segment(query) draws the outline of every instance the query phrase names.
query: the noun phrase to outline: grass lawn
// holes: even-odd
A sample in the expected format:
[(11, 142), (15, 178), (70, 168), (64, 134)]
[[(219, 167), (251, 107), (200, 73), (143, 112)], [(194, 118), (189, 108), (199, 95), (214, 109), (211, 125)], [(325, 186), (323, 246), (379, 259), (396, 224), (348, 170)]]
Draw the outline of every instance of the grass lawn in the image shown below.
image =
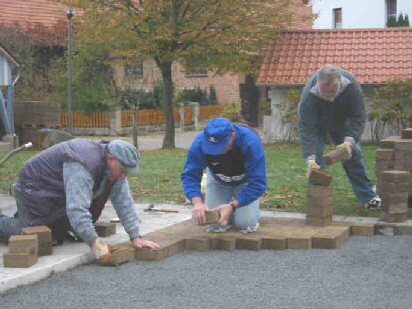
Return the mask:
[[(305, 212), (305, 199), (307, 184), (305, 177), (305, 161), (301, 154), (301, 148), (299, 144), (274, 144), (265, 146), (267, 165), (268, 189), (262, 200), (261, 209), (273, 209), (294, 212)], [(180, 174), (184, 164), (186, 153), (186, 149), (160, 149), (162, 150), (141, 151), (141, 164), (139, 174), (128, 176), (132, 193), (136, 202), (162, 202), (184, 204), (186, 199), (183, 194), (180, 179)], [(335, 193), (334, 213), (341, 215), (380, 216), (380, 212), (362, 209), (353, 194), (352, 189), (341, 165), (335, 164), (327, 170), (334, 174), (333, 181)], [(16, 178), (19, 170), (24, 162), (38, 152), (35, 151), (23, 151), (11, 156), (0, 169), (0, 193), (8, 193), (9, 183)], [(375, 150), (379, 147), (375, 144), (366, 144), (362, 147), (370, 178), (376, 185), (375, 166)], [(6, 155), (7, 151), (0, 151), (0, 160)], [(333, 150), (329, 145), (325, 151)]]

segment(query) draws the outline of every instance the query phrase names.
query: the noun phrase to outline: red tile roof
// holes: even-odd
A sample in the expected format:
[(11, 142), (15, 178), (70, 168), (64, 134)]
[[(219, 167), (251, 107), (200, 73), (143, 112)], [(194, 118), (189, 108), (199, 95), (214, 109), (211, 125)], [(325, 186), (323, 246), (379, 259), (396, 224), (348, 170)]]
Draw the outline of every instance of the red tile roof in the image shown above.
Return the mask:
[(326, 64), (334, 64), (354, 74), (360, 83), (384, 83), (391, 79), (412, 77), (412, 28), (378, 28), (374, 29), (330, 29), (296, 30), (281, 32), (278, 37), (270, 41), (256, 83), (261, 85), (284, 84), (304, 84), (311, 73)]
[(66, 18), (65, 6), (49, 0), (0, 0), (0, 24), (11, 25), (17, 23), (24, 28), (30, 24), (41, 23), (48, 27), (52, 27), (60, 20), (65, 20)]

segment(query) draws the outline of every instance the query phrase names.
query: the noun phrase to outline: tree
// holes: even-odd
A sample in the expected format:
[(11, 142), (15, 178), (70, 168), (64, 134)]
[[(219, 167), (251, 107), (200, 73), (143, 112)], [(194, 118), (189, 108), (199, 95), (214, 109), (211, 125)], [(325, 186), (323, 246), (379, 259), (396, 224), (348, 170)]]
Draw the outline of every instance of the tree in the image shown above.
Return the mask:
[(291, 22), (292, 12), (288, 7), (292, 0), (264, 1), (240, 0), (139, 0), (54, 0), (79, 9), (82, 13), (82, 35), (88, 39), (105, 44), (113, 53), (126, 57), (128, 62), (137, 63), (143, 60), (153, 59), (161, 73), (165, 91), (165, 100), (166, 130), (163, 144), (163, 148), (174, 148), (173, 90), (172, 77), (172, 63), (178, 61), (185, 65), (187, 69), (215, 70), (217, 75), (228, 72), (237, 73), (250, 73), (257, 72), (261, 57), (266, 49), (268, 40)]
[(408, 14), (405, 14), (404, 22), (404, 26), (407, 27), (409, 27), (410, 26)]

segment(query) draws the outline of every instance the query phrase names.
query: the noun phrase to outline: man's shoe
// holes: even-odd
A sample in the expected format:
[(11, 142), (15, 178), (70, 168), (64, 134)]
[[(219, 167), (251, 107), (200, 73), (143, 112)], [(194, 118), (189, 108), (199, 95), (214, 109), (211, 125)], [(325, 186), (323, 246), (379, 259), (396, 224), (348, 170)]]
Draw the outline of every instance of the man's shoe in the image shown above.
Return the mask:
[(228, 226), (212, 227), (208, 227), (206, 230), (206, 232), (219, 233), (227, 232), (227, 230), (228, 230), (230, 226), (228, 224)]
[(256, 232), (259, 226), (259, 223), (257, 223), (255, 227), (248, 227), (248, 228), (243, 230), (239, 230), (239, 232), (244, 233), (244, 234)]
[(371, 199), (371, 200), (364, 204), (364, 206), (366, 209), (381, 210), (381, 198), (377, 196), (376, 196)]

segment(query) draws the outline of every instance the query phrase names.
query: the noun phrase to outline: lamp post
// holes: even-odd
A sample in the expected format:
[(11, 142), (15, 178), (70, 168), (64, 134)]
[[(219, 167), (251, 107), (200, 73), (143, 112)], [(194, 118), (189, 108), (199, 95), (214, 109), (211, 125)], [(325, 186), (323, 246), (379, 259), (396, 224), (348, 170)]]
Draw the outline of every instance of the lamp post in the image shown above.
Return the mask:
[(70, 134), (73, 134), (72, 121), (72, 75), (71, 54), (71, 18), (73, 17), (74, 13), (73, 9), (69, 8), (66, 9), (66, 14), (68, 21), (68, 102), (67, 100), (68, 106), (68, 130)]

